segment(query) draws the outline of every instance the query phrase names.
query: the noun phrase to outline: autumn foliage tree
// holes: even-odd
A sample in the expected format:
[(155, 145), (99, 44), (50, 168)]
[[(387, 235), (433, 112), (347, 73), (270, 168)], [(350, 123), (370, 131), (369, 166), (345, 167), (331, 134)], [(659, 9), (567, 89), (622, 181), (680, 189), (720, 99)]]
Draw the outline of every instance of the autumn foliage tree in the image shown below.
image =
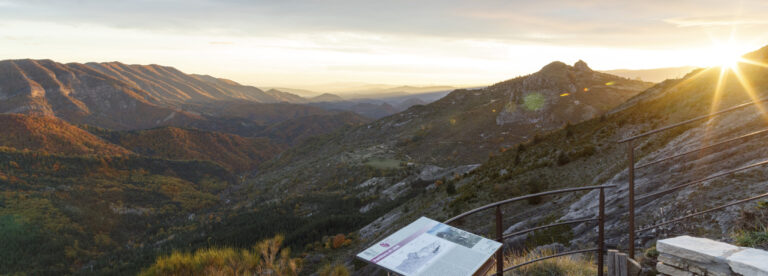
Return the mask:
[(334, 249), (335, 249), (339, 248), (343, 246), (346, 239), (345, 235), (343, 234), (338, 234), (332, 238), (332, 245)]

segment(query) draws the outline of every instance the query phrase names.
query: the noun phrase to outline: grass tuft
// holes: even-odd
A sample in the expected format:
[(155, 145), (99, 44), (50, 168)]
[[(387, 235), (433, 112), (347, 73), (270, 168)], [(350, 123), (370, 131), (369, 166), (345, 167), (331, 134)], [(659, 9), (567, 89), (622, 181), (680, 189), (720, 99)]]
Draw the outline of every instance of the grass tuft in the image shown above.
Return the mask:
[[(571, 255), (548, 259), (523, 266), (519, 268), (506, 273), (505, 275), (549, 276), (563, 275), (576, 276), (592, 276), (597, 274), (597, 268), (593, 261), (592, 257), (585, 257), (585, 255)], [(556, 254), (556, 252), (549, 250), (542, 250), (540, 251), (531, 251), (519, 253), (514, 253), (506, 256), (504, 262), (504, 267), (509, 267), (521, 264), (535, 259)], [(496, 272), (492, 269), (488, 275), (492, 275)]]
[(736, 244), (740, 246), (758, 248), (768, 248), (768, 225), (762, 227), (762, 229), (757, 231), (743, 231), (745, 230), (738, 231), (733, 234), (734, 239)]

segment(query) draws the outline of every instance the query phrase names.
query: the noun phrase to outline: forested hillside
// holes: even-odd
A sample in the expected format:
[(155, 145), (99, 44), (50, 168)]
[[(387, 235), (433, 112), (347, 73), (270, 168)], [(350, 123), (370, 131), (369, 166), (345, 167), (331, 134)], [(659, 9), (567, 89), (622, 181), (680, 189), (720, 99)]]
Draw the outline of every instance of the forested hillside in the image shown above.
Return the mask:
[(12, 148), (18, 150), (67, 155), (87, 155), (118, 156), (132, 154), (129, 150), (110, 143), (90, 133), (56, 118), (39, 116), (27, 116), (15, 114), (0, 114), (0, 147)]
[(210, 162), (188, 161), (171, 161), (146, 157), (64, 156), (4, 149), (0, 151), (0, 232), (3, 241), (0, 245), (0, 265), (4, 273), (59, 274), (97, 273), (102, 274), (133, 274), (158, 253), (198, 234), (209, 225), (221, 219), (222, 214), (212, 211), (224, 205), (219, 195), (235, 181), (225, 169)]
[(171, 127), (135, 131), (111, 131), (104, 129), (89, 128), (91, 131), (111, 142), (144, 156), (175, 160), (202, 160), (211, 161), (236, 172), (246, 172), (255, 169), (260, 163), (270, 159), (282, 151), (284, 147), (266, 138), (247, 138), (231, 134), (204, 131), (192, 129), (183, 129)]

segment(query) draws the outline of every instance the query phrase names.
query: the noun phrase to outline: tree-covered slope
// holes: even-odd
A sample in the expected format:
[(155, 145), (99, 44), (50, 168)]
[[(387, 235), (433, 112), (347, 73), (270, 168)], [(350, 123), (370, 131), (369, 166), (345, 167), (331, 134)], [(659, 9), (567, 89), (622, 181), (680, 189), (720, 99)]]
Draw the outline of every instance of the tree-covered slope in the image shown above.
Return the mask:
[(163, 127), (154, 129), (134, 131), (111, 131), (103, 129), (92, 129), (93, 132), (118, 145), (145, 156), (176, 160), (203, 160), (215, 162), (233, 171), (242, 172), (255, 169), (260, 163), (270, 159), (283, 150), (284, 146), (276, 144), (265, 138), (248, 138), (230, 134), (172, 127)]
[(143, 265), (152, 261), (155, 255), (171, 247), (188, 246), (186, 241), (221, 217), (213, 211), (223, 205), (219, 195), (235, 181), (226, 170), (210, 162), (188, 161), (173, 161), (132, 156), (128, 157), (86, 156), (76, 157), (7, 150), (0, 150), (0, 272), (14, 274), (58, 275), (69, 274), (135, 274)]
[(0, 114), (0, 146), (14, 149), (67, 155), (90, 155), (115, 156), (132, 154), (129, 150), (110, 143), (90, 133), (56, 118), (40, 116), (28, 116), (16, 114)]

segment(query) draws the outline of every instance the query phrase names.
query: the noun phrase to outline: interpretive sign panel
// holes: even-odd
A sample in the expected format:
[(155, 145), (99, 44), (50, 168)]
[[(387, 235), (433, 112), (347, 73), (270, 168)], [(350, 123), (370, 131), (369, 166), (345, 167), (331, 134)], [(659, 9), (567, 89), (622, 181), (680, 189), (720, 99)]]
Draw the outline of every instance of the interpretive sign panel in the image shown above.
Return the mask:
[(500, 243), (439, 222), (425, 217), (422, 217), (375, 244), (357, 255), (357, 257), (396, 273), (404, 275), (473, 275), (486, 264), (502, 245)]

